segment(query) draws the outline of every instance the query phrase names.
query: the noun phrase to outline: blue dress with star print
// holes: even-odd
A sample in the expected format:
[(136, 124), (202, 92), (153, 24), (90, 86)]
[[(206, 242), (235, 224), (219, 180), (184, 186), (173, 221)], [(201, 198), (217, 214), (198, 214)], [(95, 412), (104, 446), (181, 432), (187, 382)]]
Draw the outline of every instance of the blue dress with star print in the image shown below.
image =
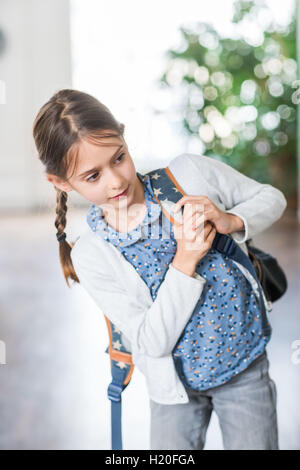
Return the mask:
[[(206, 279), (203, 291), (185, 328), (172, 352), (176, 369), (185, 387), (200, 390), (205, 390), (225, 383), (248, 366), (251, 362), (263, 353), (271, 335), (262, 335), (262, 319), (257, 298), (250, 283), (231, 259), (215, 250), (211, 249), (197, 264), (196, 272)], [(90, 206), (87, 217), (87, 221), (92, 230), (119, 249), (127, 261), (131, 263), (148, 287), (154, 302), (168, 268), (176, 253), (177, 243), (172, 228), (172, 224), (162, 212), (160, 204), (155, 199), (149, 175), (142, 175), (137, 171), (137, 176), (143, 184), (147, 211), (143, 221), (134, 229), (126, 233), (117, 232), (105, 221), (102, 209), (94, 204)]]

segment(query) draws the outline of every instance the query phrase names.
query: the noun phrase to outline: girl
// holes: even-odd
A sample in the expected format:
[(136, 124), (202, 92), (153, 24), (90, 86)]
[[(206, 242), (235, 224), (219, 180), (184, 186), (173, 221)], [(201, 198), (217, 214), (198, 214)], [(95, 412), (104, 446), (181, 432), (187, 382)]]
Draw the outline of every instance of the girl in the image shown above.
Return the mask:
[[(40, 110), (34, 122), (33, 134), (40, 159), (45, 166), (47, 180), (53, 184), (57, 193), (56, 226), (62, 270), (69, 287), (69, 279), (81, 283), (100, 308), (120, 332), (126, 348), (132, 352), (133, 362), (145, 376), (150, 398), (152, 449), (204, 449), (206, 431), (213, 408), (218, 415), (225, 449), (277, 449), (276, 387), (268, 372), (269, 364), (265, 349), (271, 335), (270, 324), (265, 325), (258, 307), (256, 282), (246, 269), (211, 248), (216, 233), (229, 234), (247, 254), (246, 240), (263, 231), (281, 217), (287, 203), (282, 192), (268, 184), (261, 184), (243, 175), (224, 163), (212, 158), (190, 154), (182, 154), (171, 160), (168, 166), (174, 178), (186, 194), (172, 208), (174, 213), (183, 207), (183, 219), (170, 225), (155, 197), (150, 176), (137, 173), (123, 135), (125, 126), (119, 123), (105, 106), (92, 96), (72, 89), (63, 89), (54, 94)], [(87, 214), (87, 225), (73, 247), (66, 240), (67, 193), (73, 189), (92, 203)]]

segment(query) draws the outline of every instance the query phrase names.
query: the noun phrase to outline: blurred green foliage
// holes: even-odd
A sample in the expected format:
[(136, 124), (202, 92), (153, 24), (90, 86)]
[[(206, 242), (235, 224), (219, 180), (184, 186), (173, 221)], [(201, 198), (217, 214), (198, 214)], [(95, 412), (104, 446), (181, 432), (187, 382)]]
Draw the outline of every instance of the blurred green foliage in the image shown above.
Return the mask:
[(168, 63), (167, 69), (159, 80), (160, 85), (173, 88), (175, 93), (183, 94), (180, 111), (183, 131), (190, 136), (198, 136), (204, 145), (204, 154), (222, 160), (248, 176), (264, 183), (270, 183), (282, 190), (288, 198), (295, 199), (297, 192), (297, 147), (296, 134), (297, 103), (296, 15), (292, 16), (290, 24), (283, 28), (271, 19), (271, 14), (262, 0), (258, 3), (252, 0), (237, 0), (234, 4), (233, 26), (244, 33), (236, 39), (221, 37), (211, 24), (199, 22), (190, 27), (180, 28), (183, 43), (179, 49), (167, 51)]

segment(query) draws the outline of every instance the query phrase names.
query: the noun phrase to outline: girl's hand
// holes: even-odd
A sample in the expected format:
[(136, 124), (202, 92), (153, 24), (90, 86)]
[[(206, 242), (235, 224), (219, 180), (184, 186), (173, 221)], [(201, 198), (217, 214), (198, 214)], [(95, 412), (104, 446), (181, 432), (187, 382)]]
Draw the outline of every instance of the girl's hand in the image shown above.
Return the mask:
[(192, 275), (196, 268), (197, 263), (207, 254), (211, 247), (216, 234), (216, 228), (208, 221), (204, 224), (200, 228), (193, 230), (191, 226), (191, 218), (182, 224), (175, 223), (173, 226), (174, 235), (177, 242), (177, 251), (172, 263), (174, 266), (190, 275)]
[(197, 229), (200, 224), (205, 224), (208, 220), (215, 227), (216, 231), (222, 234), (227, 234), (235, 231), (244, 229), (244, 222), (236, 215), (224, 212), (217, 207), (207, 196), (183, 196), (175, 205), (173, 209), (175, 213), (184, 205), (183, 218), (185, 222), (189, 220), (193, 229)]

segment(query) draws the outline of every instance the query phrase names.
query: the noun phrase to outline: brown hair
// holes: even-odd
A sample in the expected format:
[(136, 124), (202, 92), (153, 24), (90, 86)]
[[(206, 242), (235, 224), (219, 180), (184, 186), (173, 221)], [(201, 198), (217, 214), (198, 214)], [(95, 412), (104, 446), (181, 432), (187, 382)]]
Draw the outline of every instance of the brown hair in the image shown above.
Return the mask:
[[(46, 173), (53, 174), (66, 181), (67, 172), (70, 166), (71, 162), (75, 161), (73, 172), (75, 171), (77, 151), (82, 137), (98, 143), (101, 138), (116, 136), (117, 137), (123, 136), (125, 126), (117, 121), (106, 106), (94, 97), (86, 93), (72, 89), (62, 89), (55, 93), (40, 109), (33, 123), (33, 135), (40, 160), (44, 164)], [(66, 282), (69, 288), (69, 278), (76, 282), (80, 282), (74, 269), (70, 255), (73, 244), (64, 240), (59, 242), (59, 256), (62, 269)], [(67, 201), (68, 193), (55, 187), (56, 193), (56, 216), (54, 224), (57, 230), (57, 235), (62, 234), (66, 226)]]

